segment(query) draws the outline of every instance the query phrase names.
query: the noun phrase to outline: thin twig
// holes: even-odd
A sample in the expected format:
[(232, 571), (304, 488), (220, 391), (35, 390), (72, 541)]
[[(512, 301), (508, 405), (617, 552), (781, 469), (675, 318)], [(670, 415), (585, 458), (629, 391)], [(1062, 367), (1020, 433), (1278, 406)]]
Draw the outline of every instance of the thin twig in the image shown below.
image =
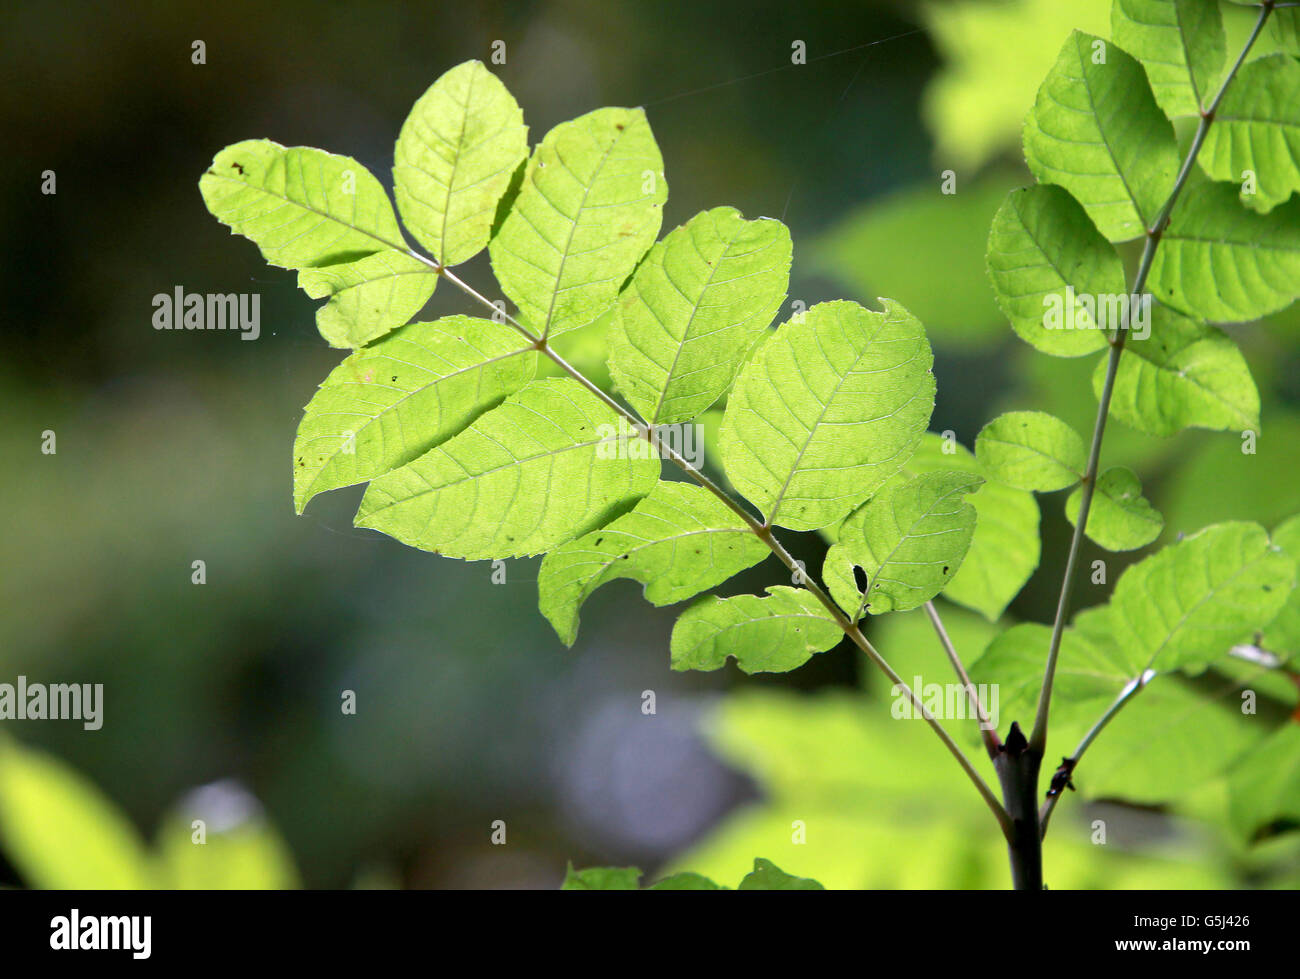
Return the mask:
[(991, 760), (997, 757), (1000, 741), (978, 692), (968, 673), (947, 632), (937, 609), (932, 601), (926, 601), (924, 608), (953, 667), (966, 690), (970, 704), (976, 714), (985, 748)]
[[(1075, 579), (1074, 572), (1089, 514), (1099, 467), (1100, 452), (1120, 359), (1127, 337), (1127, 329), (1117, 328), (1109, 339), (1111, 346), (1086, 469), (1082, 479), (1080, 505), (1068, 554), (1033, 728), (1030, 738), (1030, 746), (1040, 752), (1045, 751), (1049, 709), (1055, 672)], [(1274, 7), (1273, 2), (1262, 4), (1257, 23), (1210, 105), (1201, 111), (1201, 118), (1190, 148), (1170, 194), (1147, 233), (1144, 248), (1130, 295), (1140, 295), (1145, 287), (1155, 254), (1173, 208), (1187, 181), (1215, 114), (1229, 86), (1257, 39)]]

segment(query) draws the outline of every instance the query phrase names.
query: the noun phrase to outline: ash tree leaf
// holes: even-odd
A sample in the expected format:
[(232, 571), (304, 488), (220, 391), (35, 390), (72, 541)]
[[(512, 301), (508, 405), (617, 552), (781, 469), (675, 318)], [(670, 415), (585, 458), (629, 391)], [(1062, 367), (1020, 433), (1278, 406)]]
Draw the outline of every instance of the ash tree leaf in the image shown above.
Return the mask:
[(349, 356), (330, 373), (306, 407), (294, 445), (294, 503), (300, 514), (313, 495), (372, 479), (411, 461), (462, 430), (468, 423), (534, 378), (537, 350), (526, 344), (514, 329), (478, 318), (456, 315), (434, 322), (412, 324)]
[(1213, 180), (1242, 183), (1246, 171), (1253, 173), (1254, 193), (1243, 187), (1242, 200), (1256, 210), (1267, 212), (1286, 201), (1295, 191), (1300, 191), (1300, 62), (1283, 53), (1255, 60), (1243, 66), (1218, 107), (1198, 159), (1202, 168)]
[[(1300, 588), (1288, 595), (1285, 606), (1263, 632), (1262, 646), (1285, 661), (1300, 655)], [(1274, 529), (1271, 535), (1271, 541), (1300, 566), (1300, 514), (1285, 520)]]
[(1234, 766), (1228, 780), (1229, 806), (1229, 820), (1235, 831), (1246, 840), (1252, 839), (1259, 830), (1277, 823), (1293, 825), (1300, 822), (1300, 723), (1291, 722), (1284, 724), (1256, 746)]
[(1226, 56), (1226, 38), (1217, 0), (1115, 0), (1111, 10), (1112, 32), (1115, 42), (1141, 62), (1149, 79), (1157, 103), (1170, 117), (1195, 115), (1208, 106), (1216, 93)]
[(903, 467), (925, 430), (934, 406), (935, 381), (931, 369), (933, 357), (921, 324), (898, 303), (883, 299), (884, 312), (874, 312), (848, 301), (820, 303), (779, 327), (742, 371), (729, 399), (719, 439), (723, 465), (732, 484), (767, 516), (767, 523), (797, 530), (815, 530), (838, 522)]
[[(1111, 551), (1134, 550), (1148, 545), (1158, 537), (1164, 526), (1164, 519), (1142, 495), (1140, 480), (1133, 471), (1125, 467), (1113, 467), (1099, 476), (1092, 500), (1085, 534), (1092, 540)], [(1072, 525), (1077, 525), (1081, 502), (1082, 486), (1074, 490), (1066, 501), (1066, 516)]]
[[(1189, 427), (1238, 431), (1259, 429), (1260, 396), (1245, 360), (1234, 341), (1219, 329), (1182, 315), (1160, 304), (1152, 304), (1149, 335), (1130, 334), (1121, 356), (1112, 392), (1111, 413), (1122, 422), (1144, 433), (1165, 437)], [(1106, 360), (1098, 361), (1091, 382), (1099, 400), (1105, 386)]]
[(988, 476), (1016, 489), (1046, 492), (1063, 489), (1079, 481), (1087, 465), (1087, 449), (1081, 437), (1066, 423), (1047, 413), (1035, 411), (1015, 411), (1003, 414), (984, 426), (976, 440), (976, 456)]
[(394, 187), (397, 204), (407, 228), (440, 265), (451, 266), (467, 261), (488, 245), (496, 210), (518, 166), (528, 156), (527, 131), (520, 108), (505, 86), (479, 61), (467, 61), (445, 72), (417, 101), (403, 125), (395, 148)]
[[(941, 593), (945, 598), (979, 612), (991, 621), (996, 620), (1019, 592), (1038, 565), (1040, 550), (1038, 504), (1031, 492), (1020, 490), (987, 479), (967, 500), (975, 508), (977, 519), (970, 546), (962, 563)], [(986, 476), (974, 455), (954, 440), (927, 432), (896, 480), (911, 478), (921, 474), (957, 470)]]
[(592, 323), (614, 303), (623, 284), (658, 235), (667, 188), (661, 156), (642, 109), (602, 108), (555, 127), (546, 135), (529, 160), (519, 193), (488, 248), (500, 288), (518, 307), (526, 323), (540, 335), (560, 334)]
[(824, 890), (823, 886), (815, 880), (796, 877), (786, 873), (770, 861), (762, 858), (756, 858), (753, 871), (744, 877), (738, 886), (738, 890)]
[(361, 502), (355, 525), (376, 529), (409, 545), (455, 558), (494, 559), (538, 554), (603, 525), (653, 488), (659, 474), (659, 460), (649, 457), (649, 445), (619, 424), (620, 418), (602, 400), (572, 379), (535, 380), (475, 421), (470, 427), (406, 465), (371, 482)]
[(653, 246), (623, 290), (611, 329), (610, 372), (623, 394), (649, 424), (667, 424), (690, 420), (708, 408), (730, 388), (749, 351), (768, 325), (786, 296), (792, 247), (788, 230), (778, 221), (765, 218), (747, 222), (735, 208), (720, 207), (697, 215)]
[(1148, 669), (1164, 672), (1182, 669), (1197, 672), (1270, 623), (1295, 587), (1296, 563), (1272, 543), (1262, 527), (1245, 521), (1216, 524), (1165, 548), (1126, 569), (1118, 581), (1109, 604), (1116, 653), (1133, 677)]
[(566, 873), (560, 890), (638, 890), (642, 871), (636, 867), (619, 868), (607, 867), (576, 870), (570, 862), (566, 868)]
[(318, 314), (319, 331), (333, 346), (357, 346), (384, 333), (413, 316), (433, 292), (437, 274), (426, 266), (423, 275), (413, 265), (386, 192), (372, 174), (356, 160), (308, 147), (285, 147), (268, 140), (248, 140), (222, 149), (200, 180), (200, 190), (210, 212), (233, 231), (253, 241), (270, 264), (301, 271), (300, 284), (314, 298), (331, 298)]
[(1122, 262), (1113, 246), (1099, 233), (1081, 205), (1063, 188), (1047, 184), (1011, 191), (995, 216), (988, 239), (987, 263), (997, 302), (1019, 336), (1040, 351), (1056, 356), (1073, 357), (1091, 353), (1106, 346), (1106, 336), (1081, 297), (1122, 296), (1127, 288)]
[(318, 331), (333, 347), (358, 348), (408, 322), (425, 304), (434, 292), (438, 276), (423, 262), (396, 249), (387, 249), (352, 262), (301, 270), (298, 279), (299, 286), (313, 299), (329, 299), (316, 313)]
[(1300, 293), (1300, 199), (1287, 202), (1264, 216), (1240, 207), (1234, 185), (1219, 183), (1205, 183), (1187, 188), (1174, 209), (1154, 258), (1149, 279), (1152, 293), (1167, 306), (1217, 322), (1247, 322), (1286, 308)]
[[(978, 489), (984, 479), (969, 471), (937, 471), (892, 483), (847, 518), (840, 530), (837, 543), (828, 550), (823, 577), (840, 606), (853, 617), (863, 605), (873, 615), (916, 608), (937, 595), (958, 570), (970, 546), (976, 524), (976, 509), (964, 497)], [(851, 571), (855, 565), (866, 574), (867, 589), (860, 593)]]
[(1024, 130), (1024, 152), (1031, 171), (1041, 182), (1057, 184), (1068, 190), (1083, 206), (1099, 230), (1110, 241), (1122, 241), (1146, 234), (1172, 190), (1180, 162), (1172, 125), (1158, 107), (1141, 65), (1115, 44), (1075, 30), (1062, 49), (1057, 61), (1042, 84)]
[(683, 601), (724, 581), (765, 558), (771, 552), (739, 516), (704, 488), (688, 483), (661, 481), (634, 509), (605, 526), (549, 552), (543, 560), (538, 576), (539, 606), (566, 645), (572, 645), (577, 633), (579, 608), (597, 587), (618, 578), (632, 578), (645, 585), (645, 598), (657, 607)]
[(674, 626), (671, 639), (671, 657), (673, 670), (715, 670), (723, 666), (729, 656), (734, 658), (738, 667), (745, 673), (786, 672), (803, 665), (815, 653), (827, 651), (837, 645), (843, 634), (839, 626), (816, 597), (806, 589), (770, 585), (765, 596), (743, 595), (727, 598), (705, 597), (681, 614)]

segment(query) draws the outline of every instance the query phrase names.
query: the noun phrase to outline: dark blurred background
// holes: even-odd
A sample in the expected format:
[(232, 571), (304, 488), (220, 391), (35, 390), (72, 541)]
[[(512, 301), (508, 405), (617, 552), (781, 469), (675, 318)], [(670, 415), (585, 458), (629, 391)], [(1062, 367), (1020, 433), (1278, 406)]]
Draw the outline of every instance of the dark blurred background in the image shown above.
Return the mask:
[[(739, 2), (206, 3), (183, 0), (159, 4), (9, 3), (0, 56), (0, 117), (5, 135), (0, 226), (4, 334), (0, 677), (105, 684), (104, 729), (36, 722), (7, 729), (88, 775), (148, 838), (178, 799), (198, 786), (231, 779), (261, 802), (307, 886), (554, 887), (566, 862), (662, 865), (759, 792), (747, 775), (722, 763), (701, 740), (698, 719), (733, 688), (856, 687), (859, 661), (843, 646), (785, 678), (670, 673), (666, 641), (677, 609), (651, 609), (629, 581), (602, 588), (586, 605), (578, 645), (566, 651), (536, 610), (536, 561), (509, 561), (505, 586), (491, 584), (489, 566), (436, 559), (350, 525), (361, 487), (322, 496), (299, 518), (291, 510), (290, 450), (302, 407), (340, 356), (316, 335), (313, 302), (205, 211), (196, 181), (220, 147), (253, 136), (354, 155), (389, 186), (395, 136), (412, 103), (443, 70), (506, 43), (507, 63), (493, 66), (522, 105), (533, 143), (555, 124), (602, 105), (644, 105), (663, 151), (670, 188), (663, 229), (719, 203), (785, 220), (796, 242), (791, 295), (810, 303), (846, 295), (872, 302), (809, 249), (855, 210), (900, 189), (938, 185), (940, 170), (921, 100), (941, 61), (916, 4)], [(940, 398), (933, 429), (953, 429), (966, 445), (1004, 399), (1023, 353), (994, 313), (960, 319), (935, 329)], [(263, 336), (247, 343), (231, 333), (154, 331), (151, 298), (182, 285), (188, 292), (259, 292)], [(973, 156), (959, 177), (981, 172), (995, 187), (970, 239), (977, 250), (1002, 189), (1022, 179), (1014, 144)], [(931, 296), (870, 282), (909, 305), (942, 300), (946, 286), (919, 228), (884, 249), (928, 268)], [(1011, 611), (1021, 618), (1047, 618), (1057, 580), (1037, 579)], [(1069, 529), (1057, 507), (1044, 507), (1044, 564), (1053, 567)], [(441, 288), (422, 318), (471, 309), (454, 290)], [(770, 561), (733, 584), (754, 589), (781, 576)], [(464, 268), (471, 283), (492, 281), (485, 254)], [(794, 546), (816, 568), (822, 545), (812, 536)], [(492, 821), (505, 820), (510, 845), (491, 845)], [(358, 714), (341, 714), (340, 694), (356, 690)], [(791, 65), (792, 41), (806, 42), (808, 64)], [(40, 454), (43, 431), (57, 433), (57, 455)], [(644, 690), (658, 696), (653, 719), (639, 710)], [(206, 585), (191, 584), (193, 560), (206, 562)], [(57, 194), (39, 192), (45, 170), (57, 174)], [(206, 64), (191, 63), (193, 41), (205, 42)], [(1058, 386), (1052, 373), (1021, 388)]]

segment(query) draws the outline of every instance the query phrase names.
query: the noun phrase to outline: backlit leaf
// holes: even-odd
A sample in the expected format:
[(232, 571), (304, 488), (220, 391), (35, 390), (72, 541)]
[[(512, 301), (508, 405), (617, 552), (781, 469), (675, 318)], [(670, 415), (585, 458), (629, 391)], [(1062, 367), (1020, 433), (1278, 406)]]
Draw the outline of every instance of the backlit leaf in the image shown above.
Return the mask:
[(1082, 204), (1100, 232), (1112, 242), (1143, 236), (1172, 191), (1180, 160), (1171, 124), (1158, 107), (1141, 65), (1115, 44), (1075, 30), (1063, 47), (1056, 63), (1044, 81), (1024, 129), (1024, 151), (1030, 169), (1041, 182), (1062, 185)]
[(722, 458), (729, 480), (766, 515), (769, 523), (797, 530), (814, 530), (837, 522), (904, 466), (929, 422), (934, 403), (935, 380), (931, 371), (932, 355), (921, 324), (895, 301), (883, 300), (885, 312), (875, 312), (845, 301), (818, 304), (777, 329), (743, 370), (728, 403), (720, 438)]
[(519, 193), (490, 246), (491, 263), (503, 291), (519, 308), (526, 323), (538, 334), (558, 334), (590, 324), (614, 303), (623, 284), (658, 235), (667, 188), (662, 159), (642, 109), (602, 108), (555, 127), (546, 135), (529, 160)]
[(843, 634), (839, 626), (813, 594), (805, 589), (771, 585), (766, 596), (742, 595), (729, 598), (706, 597), (682, 613), (674, 626), (671, 642), (672, 668), (676, 670), (714, 670), (723, 666), (729, 656), (734, 658), (739, 669), (746, 673), (785, 672), (801, 666), (815, 653), (825, 651), (837, 645)]
[(654, 245), (621, 295), (611, 333), (610, 370), (620, 390), (649, 424), (666, 424), (690, 420), (709, 407), (730, 388), (747, 354), (769, 323), (786, 296), (792, 248), (788, 230), (777, 220), (745, 221), (735, 208), (722, 207), (701, 213)]
[(355, 525), (379, 530), (409, 545), (449, 556), (471, 559), (493, 559), (538, 554), (602, 525), (652, 489), (659, 475), (659, 459), (646, 457), (647, 443), (618, 426), (619, 417), (596, 396), (571, 379), (545, 379), (532, 382), (499, 406), (479, 417), (468, 429), (404, 466), (374, 480), (365, 491)]
[(605, 526), (550, 552), (543, 561), (538, 576), (539, 606), (566, 645), (572, 645), (578, 629), (578, 613), (583, 602), (600, 585), (618, 578), (632, 578), (645, 585), (645, 598), (656, 606), (683, 601), (761, 561), (771, 551), (737, 515), (702, 487), (687, 483), (661, 481), (633, 510)]

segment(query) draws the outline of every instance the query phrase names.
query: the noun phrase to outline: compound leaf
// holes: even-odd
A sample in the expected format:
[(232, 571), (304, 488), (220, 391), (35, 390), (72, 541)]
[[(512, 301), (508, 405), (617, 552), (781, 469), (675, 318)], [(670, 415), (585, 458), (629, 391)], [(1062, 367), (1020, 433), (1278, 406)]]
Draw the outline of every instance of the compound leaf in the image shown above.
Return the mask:
[(675, 624), (671, 639), (671, 657), (673, 670), (714, 670), (723, 666), (728, 656), (734, 657), (738, 667), (745, 673), (790, 671), (802, 665), (815, 653), (825, 651), (837, 645), (843, 634), (839, 626), (816, 597), (805, 589), (782, 586), (770, 586), (766, 596), (742, 595), (728, 598), (706, 597), (683, 612)]
[(1157, 103), (1170, 117), (1195, 115), (1208, 106), (1216, 93), (1226, 55), (1226, 38), (1217, 0), (1115, 0), (1110, 14), (1114, 41), (1143, 64)]
[(1024, 154), (1031, 170), (1040, 181), (1064, 186), (1084, 207), (1100, 232), (1111, 241), (1127, 240), (1145, 234), (1171, 192), (1180, 163), (1172, 125), (1159, 109), (1141, 65), (1116, 45), (1076, 30), (1063, 46), (1057, 61), (1042, 85), (1024, 130)]
[(885, 312), (874, 312), (846, 300), (819, 304), (780, 326), (743, 370), (729, 399), (720, 436), (721, 459), (732, 483), (766, 515), (769, 523), (797, 530), (811, 530), (832, 525), (865, 500), (906, 463), (927, 425), (934, 406), (935, 381), (931, 372), (932, 354), (921, 324), (898, 303), (883, 299)]
[(1124, 269), (1116, 250), (1097, 230), (1081, 205), (1063, 188), (1045, 184), (1010, 192), (995, 216), (988, 239), (987, 263), (997, 302), (1019, 336), (1039, 350), (1057, 356), (1073, 357), (1091, 353), (1106, 346), (1106, 336), (1080, 297), (1121, 296), (1127, 292)]
[(1264, 216), (1241, 207), (1233, 184), (1205, 183), (1189, 187), (1176, 205), (1153, 262), (1149, 280), (1153, 294), (1168, 306), (1218, 322), (1248, 322), (1287, 307), (1300, 293), (1300, 200), (1289, 201)]
[(1087, 463), (1087, 449), (1081, 437), (1066, 423), (1047, 413), (1034, 411), (1016, 411), (1003, 414), (984, 426), (976, 440), (976, 455), (985, 472), (992, 478), (1018, 489), (1047, 492), (1070, 487), (1082, 477)]
[[(1232, 339), (1220, 330), (1180, 314), (1160, 304), (1154, 304), (1150, 316), (1150, 329), (1148, 335), (1130, 334), (1120, 359), (1112, 392), (1111, 411), (1115, 417), (1141, 432), (1166, 437), (1191, 426), (1217, 430), (1259, 430), (1260, 401), (1258, 391), (1242, 354)], [(1103, 357), (1096, 366), (1091, 383), (1099, 399), (1104, 387), (1107, 363)]]
[(661, 481), (634, 509), (605, 526), (546, 554), (538, 577), (539, 607), (567, 646), (576, 639), (581, 605), (598, 586), (618, 578), (632, 578), (645, 585), (645, 598), (657, 607), (682, 601), (724, 581), (767, 556), (770, 551), (739, 516), (705, 489), (689, 483)]
[(653, 246), (621, 294), (611, 332), (610, 370), (621, 391), (649, 424), (666, 424), (690, 420), (705, 410), (727, 391), (741, 368), (745, 355), (768, 325), (786, 296), (792, 247), (788, 230), (777, 220), (746, 221), (735, 208), (721, 207), (697, 215)]
[[(1164, 519), (1143, 496), (1139, 479), (1133, 471), (1124, 467), (1114, 467), (1101, 474), (1098, 478), (1089, 513), (1085, 534), (1101, 546), (1113, 551), (1125, 551), (1144, 547), (1158, 537), (1164, 526)], [(1065, 510), (1071, 525), (1077, 525), (1082, 493), (1082, 487), (1075, 489), (1067, 499)]]
[(530, 159), (517, 197), (488, 248), (500, 288), (518, 307), (527, 324), (539, 334), (558, 334), (590, 324), (614, 303), (623, 284), (658, 235), (667, 188), (661, 156), (642, 109), (602, 108), (556, 127), (547, 134)]
[(415, 323), (350, 356), (331, 372), (307, 406), (294, 445), (294, 501), (298, 513), (315, 494), (372, 479), (409, 462), (457, 433), (478, 416), (533, 379), (537, 353), (511, 328), (485, 320), (459, 315), (428, 323)]
[[(873, 614), (913, 609), (935, 597), (956, 573), (969, 549), (976, 524), (976, 508), (964, 499), (985, 481), (970, 471), (938, 471), (892, 482), (846, 519), (826, 557), (824, 579), (842, 608), (852, 617), (863, 606)], [(852, 575), (854, 565), (866, 572), (866, 592), (860, 592)]]
[(1252, 207), (1267, 213), (1300, 189), (1300, 62), (1285, 54), (1276, 54), (1244, 65), (1218, 107), (1197, 160), (1213, 180), (1242, 183), (1248, 170), (1254, 192), (1243, 186), (1243, 200)]
[(499, 406), (479, 417), (469, 428), (406, 465), (370, 482), (357, 515), (356, 525), (379, 530), (407, 544), (455, 558), (492, 559), (538, 554), (598, 527), (654, 488), (660, 464), (641, 449), (648, 444), (619, 424), (620, 418), (599, 398), (574, 380), (550, 378), (531, 382)]
[(479, 61), (468, 61), (447, 71), (418, 99), (402, 127), (395, 149), (394, 186), (396, 201), (407, 228), (441, 265), (452, 266), (468, 260), (488, 245), (496, 209), (519, 165), (528, 156), (527, 131), (519, 106), (503, 84)]

